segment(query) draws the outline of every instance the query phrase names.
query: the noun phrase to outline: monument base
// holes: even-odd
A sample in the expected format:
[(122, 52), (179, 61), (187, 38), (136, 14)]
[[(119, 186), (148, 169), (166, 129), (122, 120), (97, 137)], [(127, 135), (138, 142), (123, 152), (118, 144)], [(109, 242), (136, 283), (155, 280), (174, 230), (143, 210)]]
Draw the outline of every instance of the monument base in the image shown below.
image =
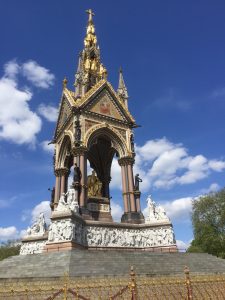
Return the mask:
[(145, 221), (144, 217), (142, 213), (143, 212), (127, 212), (129, 213), (125, 213), (122, 215), (121, 222), (124, 223), (139, 224), (143, 224)]
[(42, 252), (44, 253), (49, 252), (55, 252), (67, 250), (79, 249), (80, 250), (86, 249), (87, 248), (83, 246), (72, 241), (67, 241), (69, 242), (65, 242), (51, 243), (52, 244), (46, 243), (45, 247), (44, 247)]
[(141, 250), (155, 252), (153, 251), (167, 252), (176, 251), (177, 248), (172, 225), (170, 222), (159, 222), (151, 224), (134, 224), (126, 223), (104, 222), (89, 220), (85, 220), (79, 215), (70, 211), (65, 211), (63, 212), (53, 212), (51, 219), (52, 222), (46, 235), (41, 237), (31, 237), (23, 239), (20, 253), (24, 255), (37, 253), (76, 249), (84, 249), (109, 250), (113, 249), (124, 250)]

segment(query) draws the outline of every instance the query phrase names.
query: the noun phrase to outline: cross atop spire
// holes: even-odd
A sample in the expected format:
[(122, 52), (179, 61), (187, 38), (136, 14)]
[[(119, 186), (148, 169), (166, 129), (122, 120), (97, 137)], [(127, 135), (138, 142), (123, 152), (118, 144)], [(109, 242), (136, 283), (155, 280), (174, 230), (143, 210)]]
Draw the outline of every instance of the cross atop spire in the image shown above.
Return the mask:
[(93, 18), (92, 17), (96, 14), (93, 13), (91, 9), (87, 9), (89, 10), (86, 10), (86, 13), (89, 15), (88, 20), (89, 24), (91, 22), (93, 22)]

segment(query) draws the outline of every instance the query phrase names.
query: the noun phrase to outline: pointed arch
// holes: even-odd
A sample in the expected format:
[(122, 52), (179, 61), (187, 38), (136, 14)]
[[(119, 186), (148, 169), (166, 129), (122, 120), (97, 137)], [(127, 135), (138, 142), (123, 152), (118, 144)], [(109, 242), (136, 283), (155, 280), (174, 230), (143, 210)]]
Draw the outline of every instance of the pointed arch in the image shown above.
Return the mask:
[(126, 142), (120, 133), (115, 129), (111, 126), (107, 124), (99, 124), (90, 128), (87, 132), (84, 138), (84, 143), (87, 148), (90, 149), (90, 148), (98, 137), (103, 136), (101, 137), (106, 137), (106, 139), (111, 141), (111, 146), (115, 149), (118, 154), (119, 158), (123, 157), (128, 155), (128, 150), (126, 144)]
[(64, 136), (59, 149), (58, 162), (58, 168), (70, 168), (71, 161), (72, 157), (71, 152), (72, 146), (72, 142), (71, 137), (69, 134), (65, 134), (65, 136)]

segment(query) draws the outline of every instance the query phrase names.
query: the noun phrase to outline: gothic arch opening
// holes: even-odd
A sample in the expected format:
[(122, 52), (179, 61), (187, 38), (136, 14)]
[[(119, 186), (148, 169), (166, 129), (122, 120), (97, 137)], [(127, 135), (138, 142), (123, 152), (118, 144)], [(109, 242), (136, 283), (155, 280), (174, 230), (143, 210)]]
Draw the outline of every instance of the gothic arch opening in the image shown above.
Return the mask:
[(93, 133), (90, 137), (88, 141), (88, 148), (87, 157), (90, 163), (90, 167), (95, 171), (98, 178), (102, 184), (101, 191), (101, 195), (109, 199), (110, 197), (109, 185), (111, 180), (111, 171), (112, 161), (115, 156), (119, 157), (124, 151), (122, 144), (118, 136), (115, 135), (110, 129), (106, 128), (101, 128)]

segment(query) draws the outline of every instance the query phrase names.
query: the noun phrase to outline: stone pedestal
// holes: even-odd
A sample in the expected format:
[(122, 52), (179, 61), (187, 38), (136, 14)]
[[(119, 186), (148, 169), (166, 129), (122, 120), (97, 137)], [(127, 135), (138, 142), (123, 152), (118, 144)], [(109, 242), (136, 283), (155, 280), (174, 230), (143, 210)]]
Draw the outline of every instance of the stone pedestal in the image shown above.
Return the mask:
[(142, 213), (143, 212), (127, 212), (122, 215), (121, 222), (124, 223), (139, 224), (143, 224), (145, 222), (144, 217)]
[(87, 203), (87, 207), (92, 220), (97, 221), (107, 222), (111, 222), (113, 221), (112, 219), (110, 205), (110, 201), (108, 198), (104, 197), (89, 197)]

